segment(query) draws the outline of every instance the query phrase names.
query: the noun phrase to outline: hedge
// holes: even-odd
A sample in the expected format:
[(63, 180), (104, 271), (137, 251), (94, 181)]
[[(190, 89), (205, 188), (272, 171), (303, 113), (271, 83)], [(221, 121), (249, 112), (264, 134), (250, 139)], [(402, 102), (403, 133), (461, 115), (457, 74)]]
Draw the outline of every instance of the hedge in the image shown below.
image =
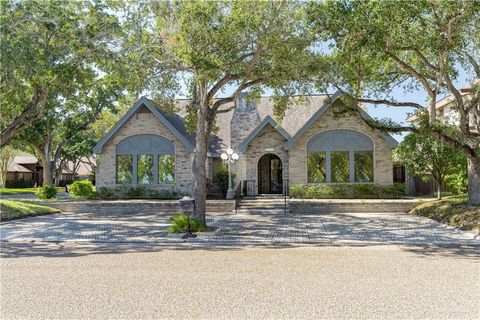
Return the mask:
[(35, 187), (35, 181), (33, 180), (6, 180), (5, 185), (6, 188), (31, 188)]
[(396, 183), (392, 185), (366, 184), (332, 184), (304, 185), (298, 184), (290, 186), (290, 195), (292, 198), (307, 199), (368, 199), (387, 199), (402, 198), (405, 194), (405, 184), (401, 183)]

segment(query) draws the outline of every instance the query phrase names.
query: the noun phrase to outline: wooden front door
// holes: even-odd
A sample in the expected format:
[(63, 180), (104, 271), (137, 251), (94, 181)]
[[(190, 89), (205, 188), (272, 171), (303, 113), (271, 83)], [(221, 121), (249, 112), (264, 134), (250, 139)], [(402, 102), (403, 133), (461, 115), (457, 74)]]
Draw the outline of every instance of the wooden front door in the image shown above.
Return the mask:
[(259, 159), (258, 166), (258, 194), (282, 194), (283, 179), (282, 162), (280, 158), (274, 154), (265, 154)]

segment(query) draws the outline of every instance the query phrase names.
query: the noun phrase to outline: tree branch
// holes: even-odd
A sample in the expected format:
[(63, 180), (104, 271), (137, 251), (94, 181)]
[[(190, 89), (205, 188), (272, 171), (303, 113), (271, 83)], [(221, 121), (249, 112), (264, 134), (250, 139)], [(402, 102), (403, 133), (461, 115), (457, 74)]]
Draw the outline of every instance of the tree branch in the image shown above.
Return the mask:
[(44, 85), (37, 87), (34, 95), (31, 100), (28, 104), (26, 109), (23, 110), (21, 114), (16, 117), (5, 129), (3, 129), (0, 135), (0, 149), (11, 141), (17, 133), (30, 125), (41, 117), (43, 108), (48, 97), (49, 91)]

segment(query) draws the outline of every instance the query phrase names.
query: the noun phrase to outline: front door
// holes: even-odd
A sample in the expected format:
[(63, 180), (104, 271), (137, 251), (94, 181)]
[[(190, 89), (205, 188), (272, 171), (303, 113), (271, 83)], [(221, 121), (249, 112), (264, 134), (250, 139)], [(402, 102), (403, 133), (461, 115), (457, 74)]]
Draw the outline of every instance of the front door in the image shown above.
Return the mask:
[(277, 155), (273, 154), (265, 154), (259, 159), (258, 166), (258, 194), (281, 194), (282, 192), (283, 181), (282, 170), (282, 161)]

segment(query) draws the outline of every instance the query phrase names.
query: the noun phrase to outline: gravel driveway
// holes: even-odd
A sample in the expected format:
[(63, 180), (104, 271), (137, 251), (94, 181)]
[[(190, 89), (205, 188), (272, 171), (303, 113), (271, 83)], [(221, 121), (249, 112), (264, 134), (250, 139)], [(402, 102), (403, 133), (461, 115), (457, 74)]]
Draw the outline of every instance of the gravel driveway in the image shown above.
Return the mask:
[[(285, 215), (280, 212), (268, 211), (257, 214), (208, 214), (208, 224), (220, 228), (216, 235), (204, 236), (188, 241), (199, 242), (253, 243), (262, 242), (308, 243), (374, 243), (397, 244), (453, 244), (480, 245), (480, 237), (440, 224), (432, 220), (407, 214), (393, 213), (341, 213), (317, 215)], [(0, 239), (6, 241), (79, 241), (124, 243), (137, 242), (141, 243), (176, 242), (184, 240), (167, 237), (168, 219), (171, 214), (165, 213), (153, 214), (149, 213), (132, 215), (128, 214), (88, 213), (64, 213), (24, 219), (1, 224)]]

